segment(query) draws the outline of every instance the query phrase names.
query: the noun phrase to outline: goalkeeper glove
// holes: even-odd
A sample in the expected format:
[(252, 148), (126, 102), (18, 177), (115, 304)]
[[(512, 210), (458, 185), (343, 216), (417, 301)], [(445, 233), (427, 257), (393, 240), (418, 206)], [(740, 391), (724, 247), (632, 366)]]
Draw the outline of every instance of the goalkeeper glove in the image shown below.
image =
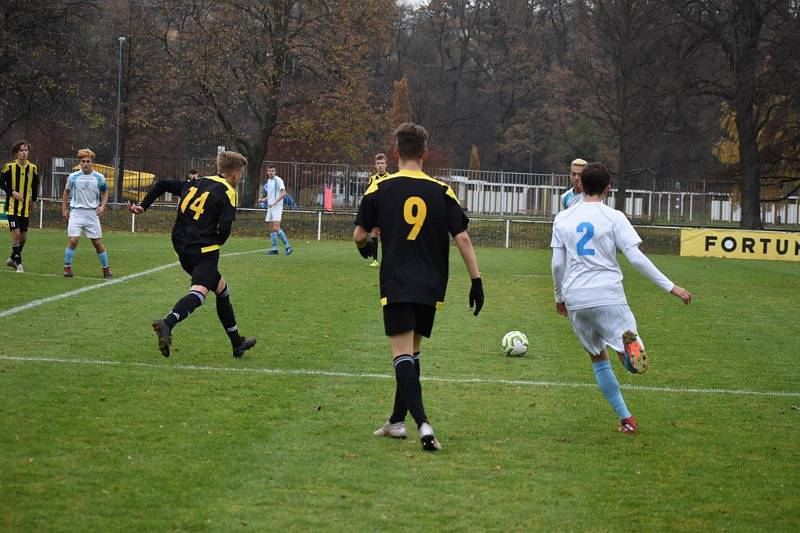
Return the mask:
[(370, 237), (367, 240), (364, 245), (358, 248), (359, 253), (363, 258), (368, 259), (375, 256), (377, 252), (378, 248), (378, 241)]
[(469, 295), (469, 304), (470, 308), (475, 307), (474, 316), (477, 316), (482, 308), (484, 303), (484, 295), (481, 278), (479, 277), (473, 279)]

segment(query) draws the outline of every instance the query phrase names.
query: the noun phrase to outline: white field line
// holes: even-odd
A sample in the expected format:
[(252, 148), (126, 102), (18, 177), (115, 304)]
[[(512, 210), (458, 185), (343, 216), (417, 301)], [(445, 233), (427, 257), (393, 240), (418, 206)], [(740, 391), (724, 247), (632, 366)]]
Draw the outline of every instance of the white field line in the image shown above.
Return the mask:
[[(103, 360), (70, 359), (47, 357), (29, 357), (0, 355), (0, 361), (10, 361), (98, 366), (113, 366), (125, 368), (171, 369), (175, 370), (194, 371), (292, 376), (316, 376), (361, 379), (378, 379), (393, 380), (396, 376), (387, 374), (330, 371), (311, 369), (246, 368), (209, 366), (201, 365), (165, 364)], [(782, 391), (763, 391), (740, 389), (690, 388), (644, 386), (640, 385), (620, 384), (623, 389), (630, 390), (663, 393), (777, 397), (800, 397), (800, 392)], [(586, 388), (597, 388), (596, 383), (566, 382), (556, 382), (536, 380), (517, 380), (474, 378), (454, 378), (430, 376), (422, 376), (421, 381), (462, 384), (527, 386), (531, 387)]]
[[(116, 278), (55, 295), (31, 301), (27, 303), (0, 311), (0, 319), (38, 306), (81, 294), (90, 291), (128, 281), (136, 278), (165, 270), (179, 265), (179, 262), (173, 262), (143, 271)], [(263, 251), (263, 249), (240, 252), (233, 252), (220, 255), (226, 257), (254, 253)]]
[[(27, 277), (31, 276), (44, 277), (55, 277), (62, 278), (64, 274), (60, 273), (50, 273), (26, 272), (23, 274)], [(73, 279), (80, 279), (92, 281), (100, 283), (106, 281), (102, 279), (97, 277), (79, 276), (73, 276), (72, 280)], [(14, 275), (17, 274), (15, 271), (7, 270), (0, 270), (0, 274), (10, 274)]]

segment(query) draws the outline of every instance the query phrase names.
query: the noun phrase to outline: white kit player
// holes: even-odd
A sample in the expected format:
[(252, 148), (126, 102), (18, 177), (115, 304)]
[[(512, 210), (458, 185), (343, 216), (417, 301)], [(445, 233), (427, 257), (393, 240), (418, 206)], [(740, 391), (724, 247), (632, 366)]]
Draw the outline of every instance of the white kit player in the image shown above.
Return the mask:
[(581, 183), (580, 176), (581, 172), (588, 163), (582, 159), (576, 159), (571, 162), (570, 171), (571, 187), (560, 196), (560, 210), (564, 210), (583, 200), (584, 195)]
[(93, 169), (95, 157), (94, 152), (88, 149), (82, 149), (77, 153), (81, 169), (69, 175), (62, 197), (62, 216), (68, 223), (67, 233), (68, 239), (64, 254), (64, 277), (74, 277), (72, 266), (73, 260), (82, 232), (90, 239), (96, 251), (102, 270), (104, 278), (109, 279), (113, 277), (109, 267), (109, 263), (107, 251), (102, 241), (102, 231), (99, 218), (105, 211), (109, 193), (105, 178), (102, 174)]
[(285, 233), (280, 227), (283, 208), (283, 200), (286, 195), (286, 189), (283, 181), (280, 177), (276, 175), (276, 167), (273, 165), (268, 165), (267, 170), (267, 180), (262, 187), (263, 197), (258, 199), (267, 210), (267, 214), (265, 220), (268, 223), (272, 248), (267, 251), (267, 255), (278, 255), (278, 247), (277, 240), (280, 239), (284, 246), (285, 250), (285, 255), (289, 255), (293, 252)]
[(577, 337), (590, 356), (596, 381), (604, 395), (621, 420), (619, 430), (625, 433), (635, 433), (638, 428), (636, 421), (627, 408), (606, 352), (606, 345), (615, 350), (624, 366), (629, 372), (641, 374), (647, 370), (648, 363), (643, 342), (639, 336), (635, 319), (628, 305), (622, 283), (623, 276), (616, 258), (617, 249), (623, 252), (633, 266), (660, 288), (678, 297), (686, 304), (691, 302), (692, 294), (665, 277), (639, 249), (640, 238), (624, 214), (605, 205), (604, 200), (610, 188), (610, 176), (606, 167), (600, 163), (592, 163), (585, 166), (580, 176), (584, 196), (582, 201), (559, 213), (554, 220), (551, 245), (553, 252), (551, 265), (554, 283), (556, 310), (561, 315), (568, 316)]

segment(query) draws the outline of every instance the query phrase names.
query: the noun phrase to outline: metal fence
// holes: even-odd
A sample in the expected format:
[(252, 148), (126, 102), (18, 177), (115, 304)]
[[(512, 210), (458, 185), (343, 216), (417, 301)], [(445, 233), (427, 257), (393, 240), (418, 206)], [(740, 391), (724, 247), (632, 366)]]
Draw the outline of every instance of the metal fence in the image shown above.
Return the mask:
[[(473, 242), (478, 246), (514, 248), (550, 248), (552, 222), (527, 219), (471, 216), (469, 230)], [(280, 224), (291, 240), (351, 240), (356, 211), (333, 211), (298, 209), (285, 210)], [(133, 216), (124, 204), (109, 203), (101, 222), (104, 230), (143, 233), (169, 233), (174, 222), (176, 204), (154, 204), (144, 216)], [(676, 227), (637, 225), (636, 228), (643, 240), (642, 249), (652, 253), (678, 254), (680, 246), (680, 230)], [(263, 238), (265, 249), (268, 245), (268, 233), (264, 209), (239, 208), (233, 230), (233, 236)], [(41, 199), (36, 213), (32, 217), (31, 226), (50, 229), (66, 229), (61, 216), (60, 201)]]
[[(736, 225), (741, 217), (736, 182), (724, 181), (660, 179), (636, 176), (626, 193), (625, 212), (635, 222), (646, 224), (689, 225)], [(557, 213), (559, 196), (569, 185), (569, 175), (488, 171), (475, 171), (447, 168), (425, 169), (430, 175), (448, 183), (471, 216), (530, 217), (549, 220)], [(273, 163), (286, 184), (287, 192), (301, 209), (323, 209), (326, 193), (332, 198), (331, 210), (355, 209), (363, 194), (368, 178), (375, 171), (368, 165), (329, 164), (308, 162), (266, 161), (261, 168), (259, 182), (266, 180), (266, 166)], [(215, 173), (216, 167), (215, 159), (163, 159), (127, 157), (125, 166), (123, 198), (136, 201), (142, 198), (154, 180), (183, 178), (191, 167), (197, 169), (201, 175)], [(62, 157), (38, 161), (41, 176), (40, 195), (46, 198), (57, 198), (61, 196), (68, 175), (77, 168), (77, 159)], [(800, 196), (793, 196), (783, 202), (762, 204), (762, 221), (769, 226), (797, 228), (800, 224)], [(110, 162), (98, 157), (98, 162), (109, 175), (109, 183), (113, 182), (113, 169)], [(613, 206), (617, 190), (612, 190), (607, 201)]]

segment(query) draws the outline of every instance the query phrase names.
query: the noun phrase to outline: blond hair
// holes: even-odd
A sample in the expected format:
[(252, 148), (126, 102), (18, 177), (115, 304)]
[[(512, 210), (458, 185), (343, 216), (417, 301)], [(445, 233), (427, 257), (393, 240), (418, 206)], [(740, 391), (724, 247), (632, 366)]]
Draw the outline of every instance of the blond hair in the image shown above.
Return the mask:
[(222, 151), (217, 156), (217, 168), (219, 173), (223, 175), (232, 172), (238, 171), (247, 165), (247, 159), (242, 155), (236, 152), (230, 151)]
[(587, 161), (583, 159), (577, 158), (578, 159), (574, 159), (571, 163), (571, 166), (575, 166), (584, 167), (587, 165)]
[(87, 148), (83, 148), (85, 149), (80, 149), (77, 154), (78, 158), (81, 159), (87, 157), (91, 159), (93, 161), (95, 160), (96, 154), (91, 150)]
[(379, 153), (375, 155), (374, 160), (376, 161), (383, 160), (381, 161), (385, 161), (387, 160), (387, 156), (383, 153)]

